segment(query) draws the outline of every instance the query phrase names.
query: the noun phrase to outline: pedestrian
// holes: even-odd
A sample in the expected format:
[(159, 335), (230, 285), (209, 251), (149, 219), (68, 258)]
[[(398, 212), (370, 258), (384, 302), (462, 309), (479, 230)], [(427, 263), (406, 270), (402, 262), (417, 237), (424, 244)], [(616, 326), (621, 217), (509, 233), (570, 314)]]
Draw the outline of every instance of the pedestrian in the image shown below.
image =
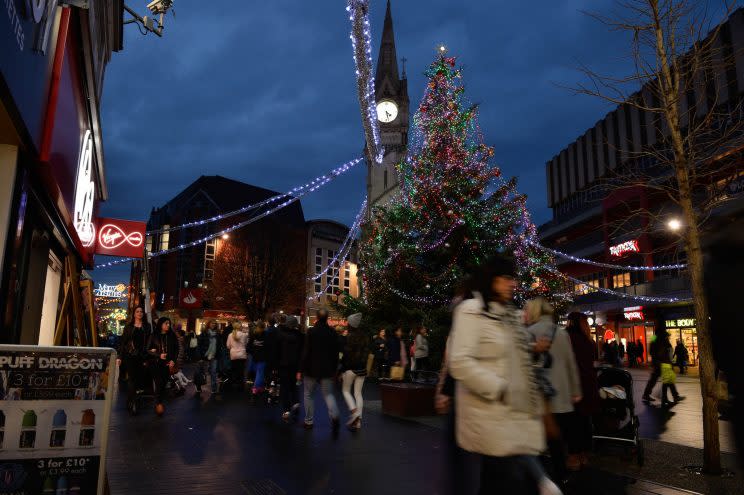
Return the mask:
[(178, 338), (171, 328), (171, 320), (166, 317), (161, 317), (158, 321), (156, 327), (156, 331), (152, 333), (147, 345), (149, 360), (148, 368), (153, 379), (156, 402), (155, 410), (158, 416), (162, 416), (165, 410), (164, 405), (166, 386), (170, 376), (176, 372), (176, 362), (178, 359), (179, 349)]
[[(294, 316), (282, 314), (278, 328), (278, 356), (277, 361), (280, 390), (280, 401), (282, 408), (282, 419), (286, 422), (296, 418), (299, 408), (297, 376), (300, 368), (300, 362), (302, 355), (304, 338), (298, 327), (299, 323)], [(334, 351), (337, 352), (334, 345)]]
[(381, 328), (373, 340), (372, 347), (374, 358), (374, 368), (379, 379), (386, 376), (385, 369), (387, 362), (387, 347), (386, 330), (385, 328)]
[(401, 326), (398, 326), (391, 336), (386, 341), (387, 363), (390, 370), (390, 378), (393, 379), (402, 380), (404, 375), (404, 371), (408, 363), (407, 353), (403, 339), (403, 330)]
[(621, 340), (618, 344), (617, 349), (618, 347), (618, 351), (617, 366), (618, 367), (622, 368), (623, 366), (624, 361), (626, 352), (626, 350), (625, 346)]
[(628, 342), (627, 347), (628, 367), (633, 368), (637, 364), (636, 361), (637, 357), (636, 356), (637, 350), (635, 342), (632, 339)]
[(676, 364), (679, 368), (681, 376), (685, 374), (689, 356), (687, 349), (680, 339), (677, 339), (676, 344), (674, 351), (673, 358), (676, 360)]
[(248, 351), (252, 357), (251, 368), (255, 378), (252, 390), (253, 395), (258, 395), (264, 392), (266, 360), (265, 335), (267, 323), (263, 321), (256, 322), (254, 331), (249, 341)]
[(147, 347), (152, 331), (150, 323), (145, 320), (145, 314), (143, 306), (136, 306), (132, 314), (132, 320), (125, 326), (119, 343), (117, 363), (121, 366), (120, 373), (125, 373), (127, 378), (127, 405), (130, 411), (136, 397), (137, 390), (144, 386), (146, 375), (145, 363), (147, 358)]
[(241, 322), (236, 322), (233, 326), (230, 334), (227, 339), (227, 347), (230, 357), (233, 387), (239, 390), (243, 389), (245, 382), (245, 373), (247, 357), (248, 334), (243, 328)]
[(414, 350), (415, 368), (418, 371), (427, 371), (430, 369), (429, 356), (429, 350), (428, 331), (422, 324), (417, 327), (417, 332), (415, 338), (415, 352)]
[(592, 415), (599, 411), (599, 404), (598, 383), (594, 365), (593, 350), (594, 344), (590, 336), (591, 331), (586, 315), (578, 312), (568, 314), (568, 321), (567, 332), (569, 336), (581, 384), (581, 400), (574, 405), (574, 412), (570, 416), (565, 426), (568, 431), (566, 438), (569, 455), (567, 461), (568, 470), (576, 471), (588, 465), (588, 455), (592, 445)]
[(574, 410), (574, 404), (581, 400), (581, 384), (569, 334), (556, 324), (554, 318), (554, 308), (545, 298), (538, 297), (527, 302), (525, 306), (525, 321), (529, 326), (527, 330), (535, 341), (541, 338), (550, 340), (550, 348), (542, 358), (545, 379), (550, 385), (550, 394), (546, 394), (546, 409), (544, 419), (547, 443), (553, 469), (553, 479), (560, 484), (565, 485), (567, 478), (566, 453), (567, 449), (566, 438), (570, 431), (570, 423)]
[[(658, 329), (652, 337), (649, 347), (648, 358), (651, 360), (652, 372), (648, 380), (642, 396), (642, 401), (647, 404), (655, 400), (651, 395), (650, 395), (660, 376), (661, 372), (659, 357), (660, 333), (661, 335), (662, 330)], [(665, 329), (662, 333), (666, 333)]]
[(270, 405), (279, 401), (279, 391), (278, 360), (280, 352), (279, 347), (279, 336), (286, 320), (286, 316), (282, 313), (274, 313), (270, 318), (264, 336), (264, 352), (266, 357), (265, 374), (265, 381), (268, 386), (268, 395), (267, 400)]
[(343, 350), (342, 367), (342, 393), (350, 412), (349, 418), (346, 424), (351, 431), (357, 431), (361, 429), (363, 408), (363, 397), (362, 392), (367, 372), (366, 366), (370, 343), (368, 335), (359, 328), (361, 321), (362, 313), (355, 313), (347, 318), (349, 325), (349, 330)]
[[(659, 336), (659, 344), (656, 349), (658, 354), (654, 359), (659, 361), (660, 375), (662, 380), (661, 403), (661, 407), (669, 407), (685, 399), (684, 396), (679, 395), (675, 385), (676, 377), (672, 365), (672, 358), (673, 350), (669, 338), (668, 332), (664, 331)], [(668, 391), (671, 391), (674, 402), (668, 400)]]
[(511, 260), (497, 255), (478, 267), (480, 273), (474, 274), (474, 297), (464, 301), (455, 308), (452, 328), (447, 350), (449, 372), (456, 381), (456, 431), (458, 444), (466, 450), (481, 455), (480, 494), (507, 493), (522, 494), (561, 493), (542, 471), (536, 457), (545, 449), (545, 438), (542, 420), (543, 401), (532, 367), (530, 338), (524, 328), (520, 311), (513, 304), (516, 268)]
[(317, 311), (317, 319), (313, 327), (311, 327), (305, 337), (300, 372), (297, 377), (298, 381), (304, 376), (304, 398), (305, 416), (304, 425), (306, 429), (311, 429), (314, 424), (314, 395), (316, 388), (320, 386), (322, 395), (327, 407), (333, 431), (337, 431), (340, 425), (338, 408), (333, 391), (333, 382), (338, 371), (340, 344), (339, 338), (334, 329), (328, 325), (328, 312), (324, 308)]
[[(218, 331), (217, 321), (211, 320), (208, 325), (208, 328), (199, 335), (198, 342), (199, 355), (201, 360), (200, 367), (200, 372), (208, 371), (210, 378), (211, 395), (213, 396), (219, 392), (218, 371), (220, 357), (223, 352), (223, 343)], [(201, 390), (201, 383), (194, 379), (197, 384), (197, 398)]]
[(190, 329), (187, 333), (185, 339), (187, 343), (187, 357), (189, 362), (194, 362), (198, 360), (198, 341), (197, 336), (193, 329)]

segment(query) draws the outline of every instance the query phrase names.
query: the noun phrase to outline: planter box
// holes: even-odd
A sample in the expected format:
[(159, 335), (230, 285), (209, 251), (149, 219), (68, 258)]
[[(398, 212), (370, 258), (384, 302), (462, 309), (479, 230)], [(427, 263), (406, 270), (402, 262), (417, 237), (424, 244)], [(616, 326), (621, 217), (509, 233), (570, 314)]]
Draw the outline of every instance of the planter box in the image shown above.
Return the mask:
[(410, 383), (385, 383), (380, 385), (380, 389), (382, 402), (382, 412), (389, 415), (405, 417), (422, 416), (430, 416), (435, 415), (434, 406), (435, 386), (429, 385)]

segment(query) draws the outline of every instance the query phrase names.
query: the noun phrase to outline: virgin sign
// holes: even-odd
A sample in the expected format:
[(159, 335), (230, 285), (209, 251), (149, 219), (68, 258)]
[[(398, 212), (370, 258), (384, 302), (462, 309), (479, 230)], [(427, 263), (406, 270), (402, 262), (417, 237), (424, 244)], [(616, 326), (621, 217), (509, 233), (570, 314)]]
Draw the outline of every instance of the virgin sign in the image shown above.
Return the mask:
[(144, 254), (144, 245), (146, 224), (142, 222), (104, 218), (98, 219), (96, 254), (137, 258), (142, 258)]

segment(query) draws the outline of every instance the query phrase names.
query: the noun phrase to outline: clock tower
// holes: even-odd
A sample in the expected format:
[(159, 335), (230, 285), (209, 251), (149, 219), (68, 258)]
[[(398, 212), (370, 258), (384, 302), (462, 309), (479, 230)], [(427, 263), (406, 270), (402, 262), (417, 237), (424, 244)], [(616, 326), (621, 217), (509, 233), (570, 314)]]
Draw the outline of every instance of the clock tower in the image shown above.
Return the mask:
[(384, 204), (399, 192), (398, 176), (395, 166), (404, 158), (408, 141), (409, 111), (409, 100), (407, 88), (407, 81), (404, 63), (402, 76), (399, 74), (391, 11), (390, 0), (388, 0), (381, 43), (378, 58), (375, 76), (375, 93), (377, 105), (377, 115), (380, 127), (381, 142), (385, 149), (385, 154), (381, 165), (377, 165), (372, 158), (367, 157), (368, 172), (367, 177), (367, 196), (370, 207)]

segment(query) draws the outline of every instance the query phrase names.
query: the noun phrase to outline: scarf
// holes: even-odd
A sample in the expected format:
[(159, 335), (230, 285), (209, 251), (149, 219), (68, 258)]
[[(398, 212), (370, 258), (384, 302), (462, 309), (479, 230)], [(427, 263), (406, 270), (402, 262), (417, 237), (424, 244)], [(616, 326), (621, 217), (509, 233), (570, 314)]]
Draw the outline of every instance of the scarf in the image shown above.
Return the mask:
[(208, 331), (209, 339), (209, 344), (207, 352), (207, 360), (213, 360), (216, 354), (217, 337), (216, 333), (211, 330)]
[(506, 401), (512, 410), (528, 414), (536, 417), (542, 415), (541, 395), (531, 356), (530, 346), (531, 338), (522, 323), (521, 316), (517, 309), (509, 305), (491, 302), (488, 311), (483, 313), (486, 318), (499, 321), (504, 330), (511, 339), (511, 347), (509, 367), (508, 385)]

